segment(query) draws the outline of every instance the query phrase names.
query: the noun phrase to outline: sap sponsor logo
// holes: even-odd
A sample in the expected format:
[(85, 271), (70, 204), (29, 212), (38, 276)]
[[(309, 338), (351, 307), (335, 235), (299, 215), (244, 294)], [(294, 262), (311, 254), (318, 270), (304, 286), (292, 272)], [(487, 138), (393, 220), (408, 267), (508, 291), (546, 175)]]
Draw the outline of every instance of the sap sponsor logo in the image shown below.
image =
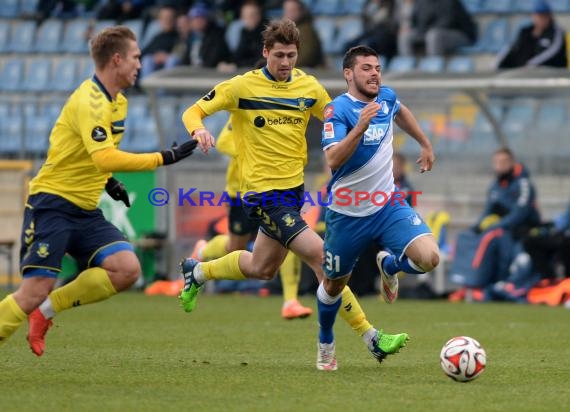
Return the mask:
[(284, 116), (282, 117), (272, 118), (268, 118), (267, 120), (267, 124), (270, 125), (296, 125), (303, 124), (303, 121), (304, 122), (302, 118), (293, 118), (288, 116)]
[(369, 127), (364, 134), (363, 145), (379, 145), (385, 136), (388, 129), (389, 124), (374, 124), (369, 126)]
[(333, 124), (332, 122), (326, 122), (324, 123), (323, 134), (323, 139), (333, 139), (335, 136)]

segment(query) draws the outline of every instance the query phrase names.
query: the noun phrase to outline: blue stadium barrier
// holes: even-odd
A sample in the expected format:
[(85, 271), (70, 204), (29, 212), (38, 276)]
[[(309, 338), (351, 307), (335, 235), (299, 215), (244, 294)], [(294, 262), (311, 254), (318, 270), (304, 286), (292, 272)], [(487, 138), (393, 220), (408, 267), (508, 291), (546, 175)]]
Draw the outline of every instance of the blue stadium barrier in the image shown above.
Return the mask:
[(16, 114), (11, 114), (7, 116), (0, 116), (0, 155), (18, 155), (22, 152), (23, 144), (23, 120), (21, 116)]
[(16, 105), (18, 113), (24, 116), (25, 117), (32, 117), (38, 114), (38, 109), (37, 100), (32, 98), (33, 99), (27, 99), (17, 104)]
[(366, 0), (341, 0), (342, 10), (341, 14), (346, 15), (356, 15), (360, 16), (362, 14), (365, 3), (366, 5)]
[(312, 13), (315, 15), (341, 15), (343, 12), (341, 0), (315, 0), (312, 7)]
[(40, 59), (28, 59), (26, 75), (20, 89), (24, 91), (42, 92), (51, 90), (52, 86), (51, 81), (50, 83), (52, 73), (51, 60), (49, 59), (44, 58)]
[(447, 66), (447, 72), (454, 73), (471, 73), (475, 71), (475, 64), (473, 59), (467, 56), (454, 56), (449, 59)]
[(512, 12), (526, 13), (530, 13), (533, 9), (533, 7), (535, 0), (516, 0), (513, 5)]
[(509, 102), (505, 116), (502, 123), (503, 129), (510, 141), (514, 141), (519, 140), (525, 136), (528, 132), (530, 127), (533, 125), (536, 108), (535, 102), (527, 99), (517, 100), (519, 99)]
[(2, 0), (2, 4), (0, 8), (0, 17), (14, 18), (17, 17), (20, 12), (19, 5), (19, 0)]
[(35, 157), (44, 155), (47, 151), (49, 144), (49, 137), (52, 126), (52, 122), (49, 116), (37, 114), (33, 116), (27, 116), (25, 122), (24, 144), (25, 152)]
[(443, 57), (439, 56), (429, 56), (427, 57), (423, 57), (419, 62), (417, 67), (420, 72), (435, 73), (439, 73), (444, 71), (445, 61)]
[(60, 52), (60, 46), (63, 30), (63, 21), (60, 19), (49, 19), (42, 23), (37, 30), (36, 35), (36, 39), (34, 49), (36, 52), (45, 53), (56, 53)]
[(558, 12), (570, 12), (570, 0), (549, 0), (550, 5), (553, 11)]
[(315, 18), (314, 23), (314, 27), (318, 35), (321, 42), (322, 48), (324, 53), (335, 53), (339, 46), (335, 43), (337, 29), (336, 22), (335, 18), (327, 17), (319, 17), (321, 16)]
[(411, 56), (396, 56), (390, 60), (388, 67), (388, 72), (404, 73), (413, 71), (415, 67), (416, 61), (415, 57)]
[(477, 14), (482, 12), (483, 11), (482, 4), (482, 0), (461, 0), (464, 5), (467, 11), (471, 14)]
[(22, 14), (29, 15), (33, 14), (37, 11), (37, 7), (39, 2), (39, 0), (20, 0), (20, 13)]
[[(467, 154), (490, 155), (498, 146), (498, 142), (490, 123), (480, 110), (476, 116), (469, 140), (465, 143), (465, 153)], [(503, 102), (499, 100), (491, 100), (487, 102), (487, 106), (497, 121), (501, 124), (504, 115)]]
[(508, 43), (509, 37), (509, 24), (507, 18), (497, 18), (497, 19), (490, 21), (485, 28), (483, 35), (482, 43), (483, 51), (494, 53), (496, 53), (501, 49)]
[(507, 14), (511, 13), (514, 8), (512, 4), (512, 0), (487, 0), (482, 2), (482, 12), (491, 13), (496, 13)]
[(38, 113), (42, 115), (46, 115), (50, 120), (52, 127), (59, 116), (64, 105), (66, 101), (65, 100), (55, 99), (56, 100), (49, 99), (51, 100), (42, 104)]
[(347, 42), (352, 41), (363, 34), (364, 29), (362, 21), (360, 17), (351, 17), (344, 19), (340, 22), (340, 26), (338, 30), (337, 36), (334, 42), (337, 46), (336, 53), (344, 53), (345, 46)]
[(84, 57), (86, 58), (81, 58), (79, 62), (79, 71), (78, 84), (80, 84), (85, 80), (91, 78), (94, 74), (94, 64), (91, 58), (89, 57)]
[(227, 44), (229, 48), (232, 53), (236, 51), (239, 44), (240, 39), (241, 35), (241, 31), (243, 27), (243, 22), (238, 19), (231, 22), (227, 27), (225, 33), (225, 39)]
[(10, 24), (8, 20), (0, 20), (0, 53), (5, 53), (9, 51), (10, 26)]
[(139, 42), (141, 50), (144, 49), (157, 34), (160, 33), (160, 26), (157, 20), (152, 20), (148, 25), (145, 30), (140, 42)]
[(29, 21), (19, 21), (13, 25), (10, 37), (10, 44), (9, 51), (16, 53), (29, 53), (33, 52), (35, 37), (36, 26), (35, 22)]
[(553, 100), (548, 100), (542, 103), (537, 113), (536, 122), (537, 129), (540, 131), (556, 131), (565, 130), (564, 126), (569, 118), (568, 113), (569, 108), (566, 101), (557, 99)]
[(80, 80), (78, 78), (78, 59), (62, 58), (57, 59), (56, 62), (51, 81), (51, 86), (54, 91), (63, 92), (71, 92), (80, 84)]
[(89, 49), (88, 46), (87, 33), (90, 26), (88, 19), (74, 19), (67, 22), (64, 32), (62, 43), (60, 47), (61, 52), (66, 53), (88, 53)]
[(23, 79), (24, 65), (24, 60), (21, 58), (11, 58), (5, 62), (0, 73), (0, 91), (15, 91), (20, 90)]
[(138, 40), (142, 39), (143, 33), (144, 24), (142, 19), (132, 19), (124, 22), (121, 24), (131, 29), (135, 35), (137, 39)]

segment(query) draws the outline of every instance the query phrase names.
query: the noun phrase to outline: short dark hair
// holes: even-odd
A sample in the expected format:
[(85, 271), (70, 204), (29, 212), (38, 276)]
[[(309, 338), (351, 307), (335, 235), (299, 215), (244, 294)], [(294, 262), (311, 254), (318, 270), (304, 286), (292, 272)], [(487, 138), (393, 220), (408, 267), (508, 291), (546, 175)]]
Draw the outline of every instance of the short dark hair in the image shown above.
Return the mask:
[(295, 24), (292, 20), (285, 18), (278, 20), (272, 20), (266, 27), (262, 34), (264, 46), (270, 51), (277, 42), (287, 45), (295, 44), (298, 50), (300, 45), (300, 40), (299, 31)]
[(500, 154), (504, 154), (513, 159), (515, 158), (513, 153), (511, 149), (505, 146), (498, 148), (494, 153), (494, 155)]
[(353, 69), (355, 63), (356, 57), (361, 56), (365, 57), (369, 56), (373, 56), (378, 57), (378, 53), (373, 49), (367, 46), (362, 45), (358, 45), (351, 48), (346, 52), (343, 58), (343, 69)]

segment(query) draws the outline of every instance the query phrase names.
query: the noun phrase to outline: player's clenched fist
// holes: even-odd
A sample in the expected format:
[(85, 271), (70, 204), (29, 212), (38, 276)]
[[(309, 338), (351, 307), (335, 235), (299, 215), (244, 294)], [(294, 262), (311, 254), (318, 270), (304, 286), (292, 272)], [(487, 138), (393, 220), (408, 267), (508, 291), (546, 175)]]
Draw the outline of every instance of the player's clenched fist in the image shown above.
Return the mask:
[(206, 154), (210, 148), (215, 146), (215, 139), (212, 135), (207, 129), (203, 128), (204, 129), (199, 129), (195, 130), (192, 134), (193, 139), (198, 141), (198, 144), (201, 150)]
[(376, 115), (381, 106), (376, 102), (372, 102), (365, 106), (361, 111), (358, 122), (356, 126), (362, 128), (363, 134), (367, 130), (369, 125), (371, 121)]

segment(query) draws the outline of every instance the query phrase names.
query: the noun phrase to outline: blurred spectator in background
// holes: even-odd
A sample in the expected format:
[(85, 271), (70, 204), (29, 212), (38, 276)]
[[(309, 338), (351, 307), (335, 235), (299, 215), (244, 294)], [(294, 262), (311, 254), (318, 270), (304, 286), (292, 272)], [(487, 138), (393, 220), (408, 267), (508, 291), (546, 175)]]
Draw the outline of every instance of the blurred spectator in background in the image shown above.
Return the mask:
[(231, 61), (231, 54), (225, 40), (224, 31), (211, 17), (211, 12), (205, 4), (197, 3), (188, 11), (188, 20), (182, 19), (179, 24), (180, 35), (184, 37), (184, 33), (187, 32), (185, 40), (179, 41), (176, 48), (176, 54), (169, 62), (169, 66), (182, 65), (189, 65), (197, 67), (216, 68), (220, 63)]
[[(561, 275), (566, 277), (570, 276), (570, 240), (570, 204), (567, 211), (559, 216), (553, 221), (545, 224), (538, 228), (532, 229), (529, 234), (524, 240), (523, 244), (526, 251), (530, 256), (533, 266), (535, 272), (539, 274), (541, 279), (553, 278)], [(560, 273), (558, 268), (562, 268)]]
[(39, 0), (36, 7), (36, 11), (34, 15), (30, 16), (23, 15), (24, 18), (28, 17), (35, 18), (40, 23), (44, 20), (51, 17), (63, 18), (64, 17), (73, 17), (84, 12), (92, 9), (96, 4), (98, 0)]
[(240, 18), (243, 23), (243, 27), (241, 31), (238, 45), (233, 57), (233, 60), (238, 67), (252, 67), (258, 61), (262, 51), (262, 36), (261, 34), (264, 29), (264, 24), (262, 10), (258, 2), (254, 0), (247, 0), (242, 6), (240, 12)]
[(408, 30), (402, 29), (399, 33), (398, 42), (399, 54), (409, 56), (424, 52), (429, 56), (442, 56), (452, 54), (459, 48), (473, 44), (477, 38), (477, 27), (471, 16), (467, 11), (460, 0), (415, 0), (411, 17), (411, 26)]
[(96, 16), (98, 20), (107, 20), (105, 19), (114, 20), (121, 22), (127, 20), (140, 18), (144, 9), (154, 4), (155, 0), (103, 0), (101, 6), (98, 11)]
[(409, 193), (414, 190), (407, 178), (406, 174), (407, 168), (407, 161), (405, 157), (401, 153), (395, 152), (393, 154), (393, 166), (394, 184), (397, 186), (398, 190), (407, 193), (406, 200), (411, 207), (415, 207), (413, 196)]
[(178, 33), (176, 29), (176, 10), (168, 6), (166, 7), (161, 7), (158, 14), (158, 20), (160, 27), (160, 32), (153, 37), (147, 46), (143, 48), (141, 62), (140, 78), (143, 78), (153, 72), (164, 68), (178, 40)]
[(283, 17), (287, 18), (295, 22), (300, 34), (300, 44), (296, 66), (301, 68), (306, 67), (325, 67), (325, 59), (323, 53), (320, 39), (316, 31), (313, 26), (313, 18), (307, 6), (300, 0), (285, 0), (283, 3)]
[(364, 6), (362, 12), (362, 17), (364, 30), (363, 34), (345, 45), (344, 50), (360, 44), (366, 45), (377, 51), (381, 56), (390, 59), (397, 54), (397, 44), (398, 22), (396, 10), (397, 4), (396, 0), (368, 0)]
[(514, 42), (502, 50), (497, 57), (496, 62), (496, 68), (500, 69), (513, 68), (527, 66), (540, 66), (567, 67), (566, 34), (564, 30), (555, 23), (549, 4), (543, 0), (536, 0), (533, 6), (532, 19), (532, 23), (521, 28)]
[[(522, 240), (532, 228), (540, 225), (540, 216), (536, 205), (534, 185), (530, 181), (528, 172), (521, 163), (517, 163), (511, 150), (507, 148), (500, 148), (493, 154), (493, 167), (496, 177), (489, 189), (486, 204), (483, 212), (471, 230), (459, 235), (454, 259), (470, 259), (468, 271), (455, 275), (455, 270), (452, 266), (452, 280), (465, 287), (450, 295), (450, 300), (457, 301), (464, 299), (467, 292), (475, 290), (479, 294), (472, 297), (476, 300), (489, 300), (489, 292), (495, 283), (504, 281), (510, 277), (510, 267), (522, 250)], [(464, 245), (469, 245), (468, 251)]]

